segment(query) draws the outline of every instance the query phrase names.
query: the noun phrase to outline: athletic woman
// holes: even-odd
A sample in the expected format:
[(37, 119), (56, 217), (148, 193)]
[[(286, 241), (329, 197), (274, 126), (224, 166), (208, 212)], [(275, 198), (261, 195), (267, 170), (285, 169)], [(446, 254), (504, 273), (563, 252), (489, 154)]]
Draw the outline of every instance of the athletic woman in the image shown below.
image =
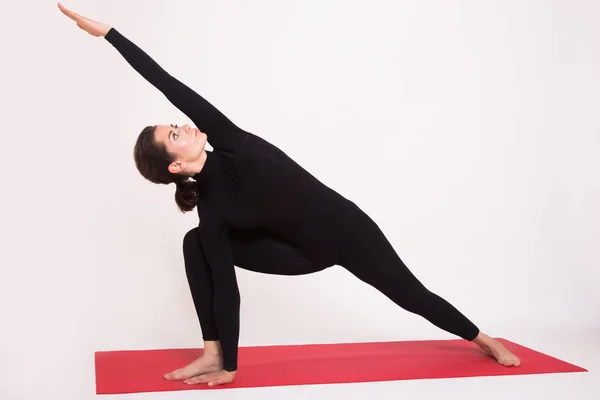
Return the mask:
[[(189, 384), (203, 383), (218, 385), (233, 382), (237, 370), (240, 298), (234, 266), (262, 273), (285, 275), (311, 274), (334, 265), (340, 265), (361, 280), (374, 287), (403, 309), (421, 316), (443, 330), (475, 343), (504, 366), (518, 366), (521, 361), (501, 344), (484, 333), (452, 305), (426, 288), (407, 268), (376, 223), (354, 203), (323, 184), (275, 146), (256, 135), (241, 129), (200, 95), (169, 74), (143, 51), (114, 28), (72, 12), (59, 3), (58, 7), (82, 29), (93, 36), (105, 38), (140, 75), (165, 95), (170, 102), (191, 119), (198, 128), (187, 125), (154, 125), (143, 128), (134, 147), (134, 162), (143, 177), (155, 183), (176, 185), (175, 201), (183, 213), (197, 208), (199, 224), (184, 236), (183, 249), (186, 274), (204, 340), (203, 355), (188, 365), (164, 375), (166, 380), (181, 380)], [(214, 149), (210, 152), (204, 149), (208, 140)]]

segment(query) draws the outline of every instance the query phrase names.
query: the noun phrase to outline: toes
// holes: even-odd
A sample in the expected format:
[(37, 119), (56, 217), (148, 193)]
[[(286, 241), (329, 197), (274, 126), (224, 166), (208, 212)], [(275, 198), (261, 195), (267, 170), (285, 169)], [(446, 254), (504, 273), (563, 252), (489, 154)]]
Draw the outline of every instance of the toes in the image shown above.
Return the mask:
[(189, 377), (184, 373), (183, 369), (180, 369), (173, 371), (164, 375), (165, 379), (168, 380), (179, 380), (184, 379)]
[(516, 367), (520, 365), (520, 361), (517, 357), (513, 356), (505, 358), (500, 358), (496, 361), (502, 365), (506, 367)]
[(174, 375), (173, 372), (169, 372), (169, 373), (164, 374), (164, 376), (163, 376), (165, 380), (172, 380), (174, 379)]

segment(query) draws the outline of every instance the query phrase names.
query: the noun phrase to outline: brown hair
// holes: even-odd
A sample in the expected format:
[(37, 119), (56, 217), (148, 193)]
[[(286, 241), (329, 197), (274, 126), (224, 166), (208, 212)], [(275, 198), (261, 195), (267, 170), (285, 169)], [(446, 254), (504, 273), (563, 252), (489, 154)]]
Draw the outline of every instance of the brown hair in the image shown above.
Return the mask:
[(137, 139), (134, 149), (134, 158), (136, 166), (141, 175), (148, 180), (154, 183), (161, 184), (169, 184), (173, 182), (176, 184), (175, 200), (180, 210), (184, 213), (193, 210), (197, 202), (197, 185), (195, 181), (190, 181), (188, 176), (172, 173), (168, 170), (168, 166), (177, 158), (167, 151), (164, 144), (156, 142), (154, 134), (157, 126), (147, 126), (142, 130)]

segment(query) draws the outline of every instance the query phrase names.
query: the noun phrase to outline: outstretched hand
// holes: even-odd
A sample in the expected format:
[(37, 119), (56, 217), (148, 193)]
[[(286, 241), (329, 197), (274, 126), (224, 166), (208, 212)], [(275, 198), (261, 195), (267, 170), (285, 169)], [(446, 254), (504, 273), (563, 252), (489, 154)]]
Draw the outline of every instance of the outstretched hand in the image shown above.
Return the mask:
[(225, 370), (221, 370), (221, 371), (198, 375), (188, 379), (184, 380), (184, 383), (189, 384), (207, 384), (210, 386), (214, 386), (231, 383), (235, 378), (236, 371), (230, 372)]
[(91, 35), (97, 37), (101, 36), (105, 36), (111, 28), (111, 26), (88, 18), (80, 15), (64, 7), (61, 3), (57, 3), (58, 7), (64, 14), (77, 23), (77, 26)]

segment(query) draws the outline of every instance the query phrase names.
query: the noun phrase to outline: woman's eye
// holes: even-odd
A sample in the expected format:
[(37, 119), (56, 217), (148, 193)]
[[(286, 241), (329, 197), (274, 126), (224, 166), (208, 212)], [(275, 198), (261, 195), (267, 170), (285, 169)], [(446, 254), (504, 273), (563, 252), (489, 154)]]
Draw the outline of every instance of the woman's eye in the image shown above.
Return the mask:
[(179, 135), (176, 133), (174, 133), (173, 136), (174, 139), (176, 140)]

